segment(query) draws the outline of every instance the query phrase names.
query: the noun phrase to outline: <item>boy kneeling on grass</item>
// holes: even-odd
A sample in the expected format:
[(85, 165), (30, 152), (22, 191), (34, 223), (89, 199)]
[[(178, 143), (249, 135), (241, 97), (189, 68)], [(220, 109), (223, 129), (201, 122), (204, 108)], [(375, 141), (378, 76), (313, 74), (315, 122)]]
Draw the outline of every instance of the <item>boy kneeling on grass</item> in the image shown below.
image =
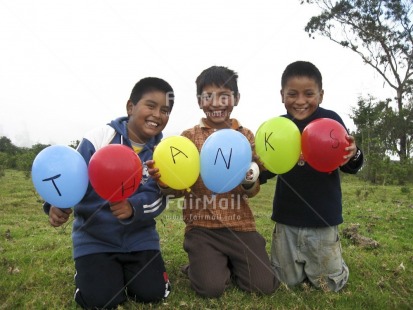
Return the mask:
[[(188, 255), (189, 264), (183, 267), (183, 272), (188, 275), (192, 288), (200, 295), (206, 297), (218, 297), (222, 295), (225, 289), (232, 281), (243, 291), (266, 294), (271, 294), (278, 288), (279, 282), (271, 267), (269, 257), (265, 248), (265, 239), (257, 232), (254, 217), (248, 202), (248, 197), (253, 197), (259, 192), (260, 186), (258, 182), (248, 180), (252, 177), (247, 173), (246, 180), (229, 192), (218, 194), (211, 192), (205, 185), (200, 176), (189, 191), (175, 191), (169, 188), (162, 188), (165, 194), (172, 195), (176, 198), (184, 196), (183, 218), (186, 224), (184, 243), (184, 248)], [(240, 97), (237, 84), (238, 75), (233, 71), (225, 67), (213, 66), (203, 71), (196, 80), (198, 104), (205, 114), (198, 125), (184, 131), (181, 135), (190, 139), (200, 151), (207, 138), (220, 129), (229, 128), (239, 131), (247, 138), (250, 144), (254, 144), (254, 135), (249, 129), (242, 127), (236, 119), (230, 118), (233, 108), (238, 104)], [(154, 168), (148, 171), (154, 179), (159, 180), (162, 172)], [(226, 201), (230, 207), (220, 207), (217, 201)]]
[[(160, 250), (160, 244), (155, 219), (166, 207), (166, 201), (154, 180), (149, 177), (145, 161), (152, 159), (154, 147), (162, 140), (162, 131), (168, 122), (174, 102), (173, 88), (163, 79), (149, 77), (141, 80), (135, 85), (126, 106), (127, 116), (118, 118), (109, 123), (86, 134), (77, 149), (88, 164), (95, 151), (108, 144), (123, 144), (134, 150), (143, 162), (143, 175), (139, 187), (129, 198), (113, 204), (100, 197), (90, 184), (84, 197), (74, 208), (74, 219), (72, 236), (73, 242), (73, 252), (76, 270), (75, 279), (76, 288), (75, 299), (82, 308), (115, 308), (129, 298), (139, 302), (157, 302), (168, 296), (171, 289)], [(60, 209), (46, 202), (43, 209), (49, 216), (51, 226), (58, 227), (68, 221), (72, 209)]]

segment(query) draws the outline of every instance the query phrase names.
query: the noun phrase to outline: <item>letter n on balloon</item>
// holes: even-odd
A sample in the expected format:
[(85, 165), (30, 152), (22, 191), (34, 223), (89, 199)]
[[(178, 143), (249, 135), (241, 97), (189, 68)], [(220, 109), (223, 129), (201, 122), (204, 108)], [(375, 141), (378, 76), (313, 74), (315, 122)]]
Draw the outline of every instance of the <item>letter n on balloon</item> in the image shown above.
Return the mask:
[(228, 163), (223, 153), (221, 148), (218, 148), (215, 159), (214, 165), (216, 165), (219, 154), (221, 154), (221, 156), (223, 159), (225, 163), (226, 168), (229, 169), (230, 169), (232, 153), (232, 148), (230, 148), (229, 156), (228, 161)]
[(210, 135), (204, 143), (200, 152), (201, 170), (201, 178), (207, 188), (214, 193), (223, 193), (228, 192), (240, 184), (245, 177), (251, 163), (252, 155), (251, 145), (246, 137), (240, 132), (230, 129), (221, 129)]

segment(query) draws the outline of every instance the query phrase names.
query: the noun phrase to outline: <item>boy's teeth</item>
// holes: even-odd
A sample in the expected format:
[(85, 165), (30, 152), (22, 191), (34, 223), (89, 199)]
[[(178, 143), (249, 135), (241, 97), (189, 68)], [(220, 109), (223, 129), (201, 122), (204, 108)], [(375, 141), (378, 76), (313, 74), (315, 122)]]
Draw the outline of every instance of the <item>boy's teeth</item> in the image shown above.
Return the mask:
[(155, 127), (159, 126), (157, 124), (157, 123), (152, 122), (148, 122), (148, 125)]

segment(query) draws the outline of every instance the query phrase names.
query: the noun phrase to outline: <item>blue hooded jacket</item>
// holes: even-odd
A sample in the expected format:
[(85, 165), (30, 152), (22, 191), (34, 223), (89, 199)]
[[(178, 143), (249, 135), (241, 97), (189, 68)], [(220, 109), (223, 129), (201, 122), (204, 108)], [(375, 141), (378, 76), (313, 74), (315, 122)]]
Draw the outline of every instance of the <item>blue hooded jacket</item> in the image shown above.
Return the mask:
[[(139, 155), (142, 162), (143, 172), (141, 183), (137, 190), (128, 199), (134, 211), (133, 216), (126, 220), (118, 220), (112, 213), (108, 202), (97, 194), (89, 183), (85, 196), (74, 208), (74, 219), (72, 235), (73, 243), (73, 254), (75, 259), (82, 256), (97, 253), (105, 253), (112, 252), (123, 253), (146, 250), (160, 250), (159, 236), (156, 230), (156, 223), (154, 219), (166, 208), (166, 199), (161, 193), (155, 181), (149, 175), (145, 164), (146, 160), (152, 159), (154, 146), (162, 140), (162, 132), (147, 142)], [(120, 117), (104, 127), (95, 129), (86, 134), (77, 149), (88, 165), (93, 154), (99, 149), (109, 144), (122, 144), (132, 148), (127, 133), (127, 117)], [(44, 211), (48, 214), (51, 205), (45, 202)]]

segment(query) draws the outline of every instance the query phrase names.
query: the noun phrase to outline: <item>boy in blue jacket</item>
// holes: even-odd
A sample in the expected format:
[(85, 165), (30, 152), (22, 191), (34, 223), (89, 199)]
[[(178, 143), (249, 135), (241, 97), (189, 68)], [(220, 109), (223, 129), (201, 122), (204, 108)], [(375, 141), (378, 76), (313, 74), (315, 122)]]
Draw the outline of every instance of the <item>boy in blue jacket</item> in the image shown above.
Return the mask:
[[(108, 124), (87, 133), (77, 149), (88, 164), (93, 154), (101, 148), (109, 144), (123, 144), (133, 149), (139, 156), (143, 164), (143, 174), (140, 186), (128, 199), (113, 204), (98, 196), (90, 184), (84, 197), (74, 208), (74, 219), (72, 236), (73, 242), (73, 252), (76, 270), (75, 281), (76, 286), (75, 299), (82, 308), (114, 308), (127, 300), (127, 296), (138, 302), (157, 302), (169, 294), (170, 286), (160, 249), (159, 237), (154, 219), (166, 208), (166, 200), (161, 193), (155, 181), (149, 177), (145, 161), (152, 159), (154, 147), (162, 140), (162, 131), (168, 122), (174, 102), (173, 88), (165, 81), (159, 78), (147, 77), (136, 83), (126, 104), (127, 117), (119, 117)], [(49, 216), (51, 226), (58, 227), (68, 221), (72, 209), (60, 209), (45, 202), (44, 210)]]
[[(282, 282), (292, 286), (307, 280), (316, 287), (320, 287), (334, 291), (340, 290), (347, 282), (349, 275), (349, 270), (342, 257), (341, 245), (338, 233), (338, 225), (343, 222), (342, 211), (342, 196), (339, 171), (352, 174), (356, 173), (361, 167), (363, 163), (363, 155), (361, 151), (356, 145), (354, 137), (348, 135), (349, 146), (345, 149), (348, 153), (344, 156), (341, 167), (330, 173), (318, 172), (302, 159), (288, 172), (278, 176), (273, 203), (273, 211), (272, 218), (276, 223), (273, 234), (271, 252), (271, 262), (278, 277)], [(329, 118), (337, 121), (346, 128), (340, 116), (333, 111), (324, 109), (319, 106), (322, 102), (324, 93), (321, 73), (312, 63), (304, 61), (297, 61), (288, 65), (282, 74), (281, 83), (281, 99), (285, 106), (287, 114), (283, 116), (293, 121), (301, 132), (312, 121), (319, 118)], [(275, 176), (265, 170), (260, 176), (261, 184), (265, 183), (267, 178)]]

